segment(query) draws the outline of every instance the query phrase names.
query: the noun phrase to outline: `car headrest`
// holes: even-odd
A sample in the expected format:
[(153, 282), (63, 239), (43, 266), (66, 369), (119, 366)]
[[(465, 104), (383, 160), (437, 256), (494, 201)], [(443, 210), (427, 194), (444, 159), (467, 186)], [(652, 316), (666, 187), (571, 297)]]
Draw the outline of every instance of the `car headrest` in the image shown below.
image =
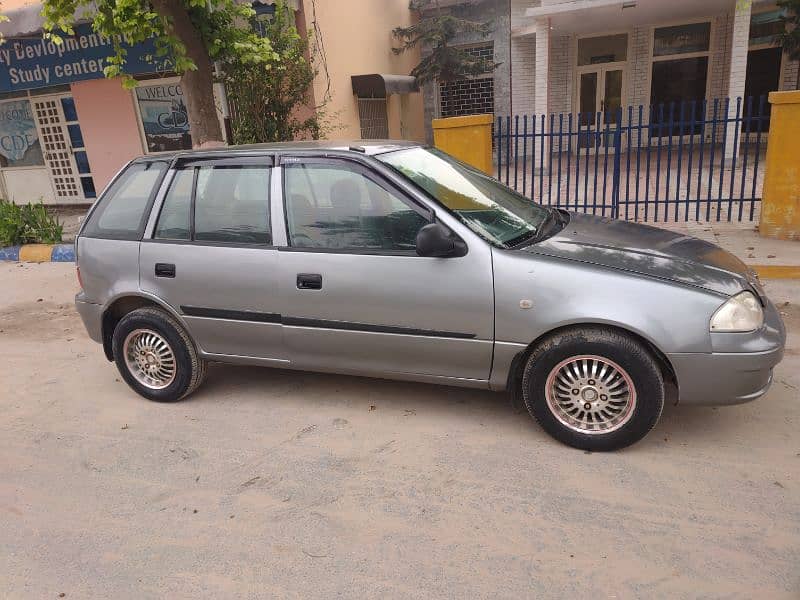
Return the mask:
[(346, 215), (359, 215), (361, 206), (361, 191), (354, 181), (350, 179), (340, 179), (331, 186), (330, 193), (330, 198), (331, 204), (336, 212)]
[(307, 214), (312, 213), (313, 207), (309, 199), (304, 194), (298, 193), (293, 193), (291, 196), (291, 202), (292, 212), (298, 214)]

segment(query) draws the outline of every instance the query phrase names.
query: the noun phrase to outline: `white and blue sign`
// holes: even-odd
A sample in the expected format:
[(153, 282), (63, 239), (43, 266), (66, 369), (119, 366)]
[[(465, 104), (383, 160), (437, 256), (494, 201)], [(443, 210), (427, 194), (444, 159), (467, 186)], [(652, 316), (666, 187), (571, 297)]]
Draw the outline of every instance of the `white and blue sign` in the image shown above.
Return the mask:
[(0, 166), (9, 167), (31, 166), (44, 164), (41, 147), (29, 99), (5, 101), (0, 103)]
[(136, 88), (136, 94), (143, 128), (149, 152), (155, 152), (188, 149), (192, 147), (188, 117), (182, 89), (178, 83), (143, 85)]
[[(63, 43), (58, 44), (43, 38), (8, 38), (0, 47), (0, 92), (32, 89), (104, 77), (103, 70), (107, 64), (106, 59), (114, 54), (112, 38), (96, 34), (88, 23), (75, 26), (75, 36), (63, 36)], [(130, 74), (140, 74), (170, 71), (170, 59), (156, 56), (154, 42), (149, 41), (132, 45), (123, 41), (121, 45), (127, 50), (125, 71)]]

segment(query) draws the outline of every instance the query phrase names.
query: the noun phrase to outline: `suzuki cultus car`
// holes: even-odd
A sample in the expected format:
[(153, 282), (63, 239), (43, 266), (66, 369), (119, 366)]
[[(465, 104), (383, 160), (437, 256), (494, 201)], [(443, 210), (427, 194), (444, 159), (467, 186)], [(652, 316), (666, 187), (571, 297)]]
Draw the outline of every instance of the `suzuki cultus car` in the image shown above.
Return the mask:
[(538, 204), (435, 149), (403, 142), (356, 142), (352, 144), (295, 143), (161, 154), (132, 160), (114, 179), (92, 208), (75, 242), (81, 290), (75, 301), (88, 331), (134, 390), (149, 400), (172, 402), (188, 396), (203, 382), (208, 361), (322, 371), (506, 391), (515, 395), (548, 433), (571, 446), (593, 450), (617, 449), (641, 439), (657, 423), (666, 399), (681, 404), (736, 404), (756, 399), (767, 391), (785, 343), (785, 327), (754, 274), (736, 257), (707, 242), (647, 226), (563, 211)]

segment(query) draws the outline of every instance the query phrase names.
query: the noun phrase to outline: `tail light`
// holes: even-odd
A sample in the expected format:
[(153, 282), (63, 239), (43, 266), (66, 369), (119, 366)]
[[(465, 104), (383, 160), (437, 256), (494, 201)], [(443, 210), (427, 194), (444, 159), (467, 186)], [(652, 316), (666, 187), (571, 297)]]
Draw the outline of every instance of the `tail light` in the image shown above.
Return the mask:
[(84, 289), (80, 268), (79, 266), (76, 266), (76, 273), (79, 285), (81, 290), (83, 290)]

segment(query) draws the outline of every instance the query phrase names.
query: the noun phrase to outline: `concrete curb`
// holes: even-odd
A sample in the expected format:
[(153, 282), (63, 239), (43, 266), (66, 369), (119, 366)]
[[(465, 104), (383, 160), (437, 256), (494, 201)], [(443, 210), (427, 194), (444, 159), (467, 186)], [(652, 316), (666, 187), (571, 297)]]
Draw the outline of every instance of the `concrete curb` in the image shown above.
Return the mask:
[(800, 265), (749, 265), (758, 275), (762, 279), (800, 279)]
[(0, 261), (36, 262), (34, 263), (49, 262), (75, 262), (74, 246), (71, 244), (58, 244), (54, 245), (42, 244), (28, 244), (26, 245), (0, 248)]

